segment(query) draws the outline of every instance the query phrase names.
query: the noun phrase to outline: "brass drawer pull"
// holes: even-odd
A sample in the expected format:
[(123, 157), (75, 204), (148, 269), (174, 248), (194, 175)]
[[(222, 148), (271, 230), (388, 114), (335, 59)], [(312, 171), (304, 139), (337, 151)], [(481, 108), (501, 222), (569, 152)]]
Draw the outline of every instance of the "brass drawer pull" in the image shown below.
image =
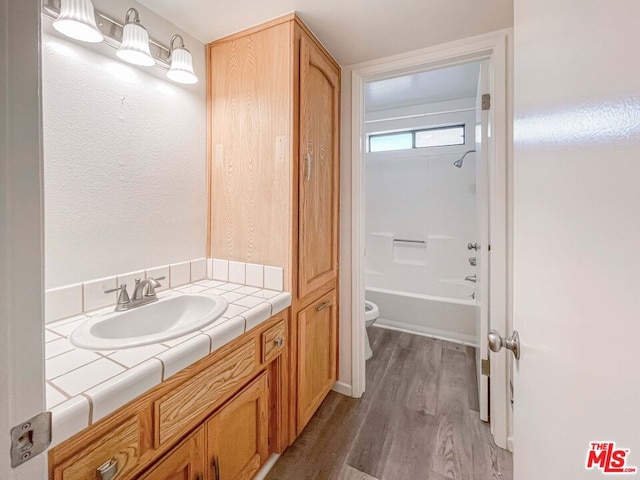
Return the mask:
[(114, 458), (99, 466), (96, 471), (99, 480), (110, 480), (114, 478), (118, 472), (118, 460)]
[(274, 339), (273, 342), (275, 346), (275, 347), (279, 347), (283, 346), (284, 342), (284, 338), (282, 337), (281, 337)]
[(325, 302), (324, 302), (317, 307), (316, 310), (316, 311), (320, 312), (319, 311), (323, 310), (331, 305), (331, 303), (327, 301)]

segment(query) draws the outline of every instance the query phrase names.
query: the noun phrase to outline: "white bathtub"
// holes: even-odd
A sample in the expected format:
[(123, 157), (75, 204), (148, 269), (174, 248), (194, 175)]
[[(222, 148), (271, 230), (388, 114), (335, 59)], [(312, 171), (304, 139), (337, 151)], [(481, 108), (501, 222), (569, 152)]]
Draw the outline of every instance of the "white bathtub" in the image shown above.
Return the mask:
[(474, 346), (478, 344), (476, 329), (476, 310), (478, 306), (475, 300), (467, 298), (473, 291), (473, 286), (455, 282), (440, 281), (440, 286), (447, 296), (438, 296), (400, 291), (366, 286), (366, 299), (373, 302), (379, 307), (380, 315), (376, 325), (461, 343)]

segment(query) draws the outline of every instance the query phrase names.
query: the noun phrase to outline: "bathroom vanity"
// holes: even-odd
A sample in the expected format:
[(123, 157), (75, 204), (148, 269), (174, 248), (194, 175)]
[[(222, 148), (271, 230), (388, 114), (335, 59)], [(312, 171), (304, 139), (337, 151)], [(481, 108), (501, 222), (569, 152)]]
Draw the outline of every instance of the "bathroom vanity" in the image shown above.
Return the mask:
[(49, 453), (50, 478), (57, 480), (161, 479), (176, 478), (196, 480), (251, 479), (271, 453), (282, 452), (286, 445), (284, 436), (288, 405), (288, 361), (287, 357), (289, 309), (285, 309), (212, 353), (199, 360), (52, 449)]

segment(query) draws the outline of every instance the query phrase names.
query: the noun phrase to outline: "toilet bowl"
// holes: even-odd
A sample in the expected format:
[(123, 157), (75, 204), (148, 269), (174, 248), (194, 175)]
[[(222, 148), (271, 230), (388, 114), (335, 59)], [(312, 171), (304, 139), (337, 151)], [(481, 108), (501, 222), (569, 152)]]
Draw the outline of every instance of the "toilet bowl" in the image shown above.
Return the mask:
[[(371, 327), (375, 322), (379, 315), (379, 310), (376, 304), (369, 301), (365, 301), (365, 313), (364, 317), (366, 329), (367, 328)], [(365, 328), (365, 360), (369, 360), (373, 355), (368, 335), (368, 333)]]

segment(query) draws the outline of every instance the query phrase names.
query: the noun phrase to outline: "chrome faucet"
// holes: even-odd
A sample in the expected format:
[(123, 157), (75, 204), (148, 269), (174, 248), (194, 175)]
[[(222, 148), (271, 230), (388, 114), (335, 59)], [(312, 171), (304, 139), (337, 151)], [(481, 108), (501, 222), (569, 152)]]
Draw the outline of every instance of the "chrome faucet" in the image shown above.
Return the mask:
[(136, 278), (136, 282), (134, 291), (132, 301), (140, 300), (146, 297), (156, 297), (155, 289), (161, 287), (161, 285), (158, 280), (162, 280), (166, 277), (161, 277), (157, 279), (151, 277), (143, 280), (137, 279)]
[(465, 281), (469, 281), (475, 283), (476, 283), (477, 279), (476, 274), (468, 276), (465, 277)]
[(115, 311), (125, 311), (150, 303), (157, 301), (157, 296), (155, 289), (161, 286), (158, 280), (164, 280), (166, 277), (160, 277), (156, 279), (151, 277), (143, 280), (137, 279), (136, 280), (133, 296), (130, 300), (127, 290), (127, 285), (123, 283), (118, 288), (105, 290), (104, 294), (109, 294), (115, 292), (119, 292), (117, 301)]

